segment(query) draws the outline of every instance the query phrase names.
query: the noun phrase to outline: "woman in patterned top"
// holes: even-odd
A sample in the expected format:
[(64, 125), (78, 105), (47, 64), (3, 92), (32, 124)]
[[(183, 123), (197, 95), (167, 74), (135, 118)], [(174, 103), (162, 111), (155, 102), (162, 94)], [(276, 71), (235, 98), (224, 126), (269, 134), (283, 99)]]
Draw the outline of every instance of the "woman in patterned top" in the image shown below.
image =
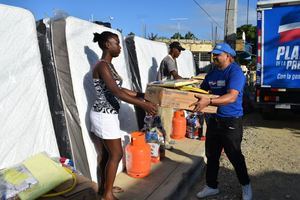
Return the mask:
[(120, 42), (118, 36), (111, 32), (105, 31), (100, 34), (95, 32), (93, 41), (98, 43), (99, 46), (103, 51), (101, 59), (96, 65), (93, 70), (93, 79), (96, 92), (96, 100), (90, 112), (91, 126), (91, 131), (93, 136), (97, 136), (94, 141), (98, 155), (98, 162), (97, 173), (99, 188), (99, 193), (102, 197), (103, 200), (115, 200), (117, 199), (112, 193), (121, 188), (113, 187), (118, 165), (123, 155), (121, 143), (121, 136), (118, 116), (120, 105), (120, 100), (133, 104), (142, 108), (151, 115), (157, 114), (157, 107), (153, 104), (143, 100), (143, 93), (138, 93), (121, 87), (122, 79), (117, 72), (111, 62), (114, 57), (118, 57), (121, 51)]

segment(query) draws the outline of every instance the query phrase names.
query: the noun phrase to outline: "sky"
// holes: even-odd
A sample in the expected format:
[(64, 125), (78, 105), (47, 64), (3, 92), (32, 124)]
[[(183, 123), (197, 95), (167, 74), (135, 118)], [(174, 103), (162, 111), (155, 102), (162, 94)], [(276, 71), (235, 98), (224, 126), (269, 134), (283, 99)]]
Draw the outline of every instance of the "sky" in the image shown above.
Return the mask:
[[(226, 0), (137, 0), (115, 0), (111, 1), (97, 0), (0, 0), (0, 3), (13, 6), (24, 8), (32, 12), (36, 20), (48, 17), (52, 17), (56, 14), (67, 14), (81, 19), (90, 21), (94, 20), (101, 21), (110, 22), (113, 29), (121, 29), (124, 36), (133, 31), (137, 36), (146, 37), (152, 34), (156, 34), (160, 37), (165, 37), (170, 38), (174, 33), (178, 32), (183, 36), (189, 31), (193, 33), (198, 39), (211, 40), (212, 36), (212, 30), (217, 29), (217, 39), (223, 39), (224, 28), (225, 8)], [(237, 27), (247, 23), (247, 2), (249, 1), (249, 12), (248, 23), (256, 26), (256, 6), (257, 0), (242, 0), (238, 0)], [(199, 6), (199, 5), (212, 17), (210, 18)]]

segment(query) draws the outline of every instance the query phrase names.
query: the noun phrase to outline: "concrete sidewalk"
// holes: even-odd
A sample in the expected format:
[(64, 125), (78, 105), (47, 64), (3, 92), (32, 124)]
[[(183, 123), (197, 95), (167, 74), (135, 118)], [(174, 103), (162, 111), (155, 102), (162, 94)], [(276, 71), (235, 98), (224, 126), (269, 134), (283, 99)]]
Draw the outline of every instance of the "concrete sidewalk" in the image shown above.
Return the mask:
[(160, 163), (152, 164), (150, 176), (142, 178), (133, 178), (129, 176), (125, 172), (119, 173), (114, 185), (119, 186), (125, 190), (125, 192), (114, 194), (121, 200), (158, 200), (169, 199), (173, 200), (182, 199), (187, 195), (189, 189), (200, 175), (203, 171), (204, 166), (204, 141), (200, 141), (186, 138), (182, 140), (177, 140), (173, 150), (166, 150), (166, 156)]

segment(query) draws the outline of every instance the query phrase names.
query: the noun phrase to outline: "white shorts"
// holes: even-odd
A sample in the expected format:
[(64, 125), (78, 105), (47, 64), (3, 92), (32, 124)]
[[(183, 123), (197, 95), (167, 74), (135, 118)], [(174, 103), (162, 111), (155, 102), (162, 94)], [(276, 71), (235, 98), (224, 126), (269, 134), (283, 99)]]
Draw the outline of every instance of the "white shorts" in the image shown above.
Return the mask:
[(121, 138), (120, 123), (118, 118), (118, 114), (110, 114), (98, 112), (91, 110), (90, 112), (91, 128), (91, 132), (92, 132), (97, 136), (103, 139), (116, 139)]

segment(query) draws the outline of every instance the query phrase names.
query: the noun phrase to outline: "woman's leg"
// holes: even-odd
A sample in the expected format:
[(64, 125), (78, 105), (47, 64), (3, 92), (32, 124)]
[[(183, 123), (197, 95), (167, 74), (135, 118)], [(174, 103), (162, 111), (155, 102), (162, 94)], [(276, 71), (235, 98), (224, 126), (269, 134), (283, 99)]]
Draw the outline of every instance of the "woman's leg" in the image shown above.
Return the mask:
[(98, 188), (98, 192), (101, 196), (104, 192), (105, 174), (105, 168), (107, 164), (108, 160), (108, 152), (104, 146), (103, 140), (95, 135), (93, 132), (91, 135), (91, 138), (94, 144), (97, 154), (97, 176)]
[(116, 198), (113, 194), (113, 185), (120, 160), (122, 159), (123, 153), (122, 147), (121, 144), (121, 139), (112, 139), (108, 140), (104, 139), (103, 141), (105, 149), (107, 150), (108, 154), (108, 160), (107, 164), (105, 168), (105, 182), (104, 186), (105, 190), (104, 189), (103, 199), (108, 200), (115, 200)]

